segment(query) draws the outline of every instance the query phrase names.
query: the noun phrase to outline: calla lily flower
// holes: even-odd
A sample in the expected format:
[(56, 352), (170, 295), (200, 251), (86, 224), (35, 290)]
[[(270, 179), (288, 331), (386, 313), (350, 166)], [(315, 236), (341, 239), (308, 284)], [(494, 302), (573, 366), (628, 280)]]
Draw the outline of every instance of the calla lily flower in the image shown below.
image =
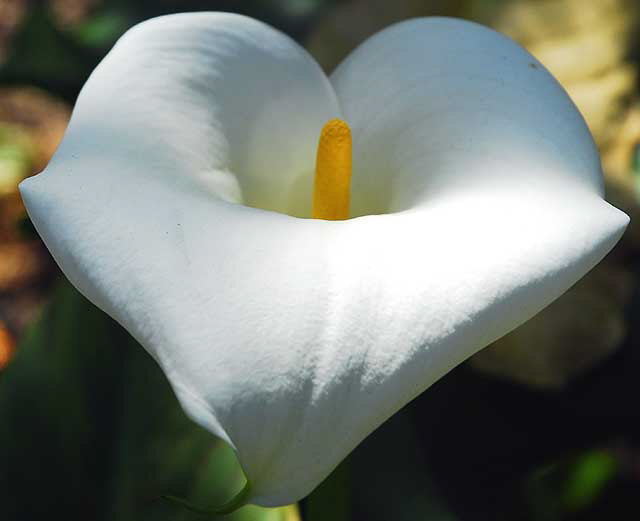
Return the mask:
[[(145, 22), (127, 32), (93, 73), (79, 96), (65, 139), (44, 172), (23, 182), (20, 189), (34, 224), (67, 277), (91, 301), (123, 325), (160, 364), (185, 410), (194, 420), (233, 446), (250, 484), (244, 495), (250, 503), (271, 506), (294, 502), (311, 492), (365, 436), (460, 362), (533, 316), (576, 282), (613, 247), (627, 225), (628, 217), (604, 201), (600, 159), (586, 124), (563, 89), (537, 60), (509, 38), (474, 23), (446, 18), (417, 19), (394, 25), (364, 42), (328, 78), (310, 56), (287, 36), (253, 19), (223, 12), (165, 16)], [(350, 218), (342, 220), (311, 219), (317, 141), (324, 124), (335, 117), (349, 123), (353, 142)]]

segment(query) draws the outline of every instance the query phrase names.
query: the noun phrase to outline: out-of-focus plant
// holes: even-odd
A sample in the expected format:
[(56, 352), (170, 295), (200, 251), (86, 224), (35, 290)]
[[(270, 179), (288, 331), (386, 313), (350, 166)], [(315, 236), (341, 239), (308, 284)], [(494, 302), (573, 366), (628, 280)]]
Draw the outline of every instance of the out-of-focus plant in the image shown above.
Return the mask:
[(18, 183), (26, 177), (42, 170), (55, 150), (66, 127), (70, 112), (67, 105), (42, 91), (31, 88), (0, 88), (0, 328), (3, 332), (0, 342), (0, 369), (7, 364), (14, 349), (15, 339), (30, 321), (34, 318), (42, 303), (46, 290), (45, 280), (52, 271), (52, 265), (49, 257), (33, 233), (25, 233), (26, 214), (18, 192)]
[[(8, 519), (35, 519), (47, 517), (53, 512), (63, 513), (70, 519), (157, 521), (202, 519), (199, 515), (175, 509), (160, 499), (161, 494), (178, 493), (205, 505), (220, 502), (237, 487), (242, 476), (232, 450), (186, 418), (159, 368), (120, 327), (91, 305), (66, 283), (60, 283), (43, 317), (27, 334), (11, 365), (0, 376), (0, 489), (2, 493), (2, 517)], [(295, 521), (299, 519), (296, 506), (273, 510), (247, 507), (227, 518), (240, 521)]]

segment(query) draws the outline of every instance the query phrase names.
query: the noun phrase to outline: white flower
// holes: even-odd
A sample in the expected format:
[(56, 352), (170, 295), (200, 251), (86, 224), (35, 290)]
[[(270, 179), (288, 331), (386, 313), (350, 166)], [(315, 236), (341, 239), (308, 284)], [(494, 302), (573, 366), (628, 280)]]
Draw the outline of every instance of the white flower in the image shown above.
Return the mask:
[[(66, 275), (86, 297), (121, 323), (161, 365), (189, 416), (234, 446), (251, 485), (250, 501), (262, 505), (288, 504), (305, 496), (371, 431), (461, 361), (531, 317), (577, 281), (614, 246), (629, 218), (605, 202), (599, 156), (584, 121), (564, 91), (537, 60), (506, 37), (473, 23), (445, 18), (418, 19), (395, 25), (366, 41), (328, 79), (309, 55), (289, 38), (260, 22), (233, 14), (201, 13), (161, 17), (130, 29), (91, 76), (80, 95), (64, 141), (46, 171), (20, 185), (31, 218)], [(331, 221), (293, 217), (310, 215), (315, 155), (320, 128), (334, 116), (350, 123), (354, 142), (351, 220)]]

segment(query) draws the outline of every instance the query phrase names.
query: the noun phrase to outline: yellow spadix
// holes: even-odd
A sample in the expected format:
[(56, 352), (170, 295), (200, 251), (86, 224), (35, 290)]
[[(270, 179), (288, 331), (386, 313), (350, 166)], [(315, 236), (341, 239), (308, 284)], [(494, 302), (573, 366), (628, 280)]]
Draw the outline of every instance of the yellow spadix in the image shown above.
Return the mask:
[(352, 170), (352, 143), (350, 127), (342, 119), (332, 119), (325, 124), (320, 135), (317, 154), (314, 189), (312, 217), (317, 219), (332, 220), (343, 220), (349, 217), (351, 174)]

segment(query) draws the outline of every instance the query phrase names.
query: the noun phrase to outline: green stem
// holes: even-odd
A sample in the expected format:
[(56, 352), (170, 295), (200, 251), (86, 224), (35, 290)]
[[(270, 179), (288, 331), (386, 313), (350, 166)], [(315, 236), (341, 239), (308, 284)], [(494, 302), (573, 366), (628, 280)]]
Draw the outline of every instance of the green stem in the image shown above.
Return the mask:
[(190, 511), (205, 516), (217, 516), (229, 514), (247, 504), (251, 491), (251, 487), (249, 481), (247, 481), (244, 486), (231, 500), (216, 508), (210, 510), (201, 508), (193, 504), (182, 498), (170, 495), (162, 495), (161, 497), (166, 500), (175, 504), (177, 504)]

